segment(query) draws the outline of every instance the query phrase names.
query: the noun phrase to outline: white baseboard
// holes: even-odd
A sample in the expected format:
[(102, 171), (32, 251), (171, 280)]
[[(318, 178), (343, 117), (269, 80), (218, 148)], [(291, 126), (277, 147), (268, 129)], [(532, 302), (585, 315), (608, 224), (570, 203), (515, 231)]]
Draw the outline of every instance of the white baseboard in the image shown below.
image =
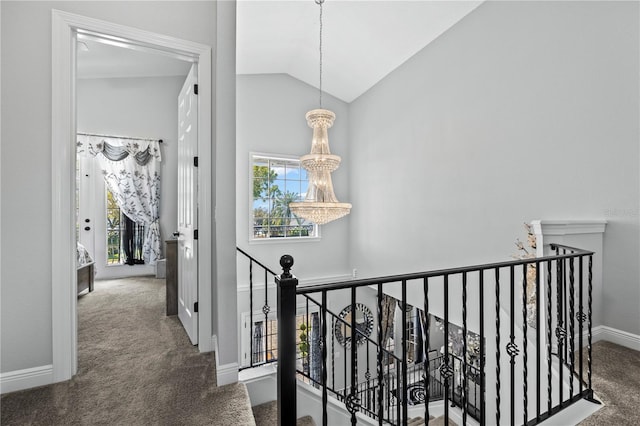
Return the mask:
[(50, 384), (53, 383), (53, 365), (46, 365), (43, 366), (8, 372), (0, 374), (0, 393), (2, 394), (27, 389)]
[(238, 382), (238, 376), (239, 368), (238, 363), (228, 363), (230, 364), (219, 365), (216, 367), (217, 379), (217, 385), (222, 386), (224, 385)]
[(215, 352), (216, 374), (216, 380), (217, 386), (221, 386), (238, 382), (239, 366), (238, 362), (220, 365), (219, 360), (218, 342), (217, 335), (213, 335), (211, 340), (212, 342), (213, 351)]
[(593, 328), (593, 340), (594, 342), (602, 340), (611, 342), (634, 350), (640, 351), (640, 336), (610, 327), (604, 326), (598, 326)]

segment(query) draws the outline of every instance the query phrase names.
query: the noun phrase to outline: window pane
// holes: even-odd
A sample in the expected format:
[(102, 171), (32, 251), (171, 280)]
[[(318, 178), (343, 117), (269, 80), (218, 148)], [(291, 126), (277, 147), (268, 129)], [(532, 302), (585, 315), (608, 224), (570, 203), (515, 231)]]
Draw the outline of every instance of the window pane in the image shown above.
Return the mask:
[(252, 173), (253, 191), (251, 195), (252, 210), (250, 214), (253, 239), (317, 237), (317, 226), (295, 216), (289, 207), (290, 203), (304, 200), (308, 186), (306, 178), (306, 172), (301, 167), (298, 159), (271, 158), (264, 156), (254, 156), (251, 168)]

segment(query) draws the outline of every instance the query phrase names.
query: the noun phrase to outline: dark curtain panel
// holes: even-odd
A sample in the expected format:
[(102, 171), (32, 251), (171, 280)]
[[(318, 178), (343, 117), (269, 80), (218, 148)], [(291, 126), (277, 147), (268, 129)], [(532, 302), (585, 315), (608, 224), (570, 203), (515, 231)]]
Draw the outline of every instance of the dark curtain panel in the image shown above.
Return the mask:
[(144, 264), (143, 253), (144, 239), (145, 235), (144, 228), (144, 224), (138, 224), (125, 215), (123, 214), (125, 223), (123, 237), (122, 235), (125, 254), (125, 263), (129, 265)]
[(264, 361), (263, 341), (263, 322), (259, 321), (254, 323), (253, 338), (253, 345), (252, 364), (260, 363)]

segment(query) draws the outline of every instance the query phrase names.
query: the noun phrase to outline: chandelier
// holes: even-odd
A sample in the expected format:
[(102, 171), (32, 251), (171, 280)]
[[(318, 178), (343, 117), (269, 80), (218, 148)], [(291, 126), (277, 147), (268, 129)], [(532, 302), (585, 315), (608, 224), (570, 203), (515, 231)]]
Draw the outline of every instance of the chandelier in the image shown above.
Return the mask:
[(331, 173), (339, 167), (341, 160), (339, 156), (331, 154), (329, 147), (328, 130), (332, 126), (336, 116), (333, 112), (322, 108), (322, 6), (325, 0), (314, 0), (319, 5), (320, 13), (320, 68), (319, 77), (320, 109), (315, 109), (307, 112), (306, 117), (307, 123), (313, 130), (311, 150), (310, 154), (300, 157), (301, 165), (308, 173), (308, 190), (304, 201), (289, 204), (291, 211), (297, 216), (317, 224), (324, 224), (350, 214), (351, 204), (339, 202), (335, 196), (331, 177)]

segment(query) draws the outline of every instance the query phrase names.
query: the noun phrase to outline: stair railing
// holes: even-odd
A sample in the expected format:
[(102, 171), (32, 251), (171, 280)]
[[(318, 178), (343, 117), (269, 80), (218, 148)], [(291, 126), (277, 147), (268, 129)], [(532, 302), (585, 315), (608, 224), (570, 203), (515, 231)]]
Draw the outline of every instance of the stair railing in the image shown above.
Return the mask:
[[(591, 357), (593, 288), (593, 252), (554, 244), (555, 255), (433, 271), (298, 287), (298, 280), (291, 273), (293, 257), (286, 255), (281, 258), (282, 274), (275, 277), (278, 288), (278, 417), (280, 425), (296, 424), (296, 298), (311, 298), (319, 306), (322, 367), (320, 381), (322, 389), (323, 425), (328, 425), (328, 374), (336, 374), (336, 367), (328, 365), (328, 348), (335, 332), (328, 330), (329, 296), (341, 292), (341, 296), (331, 298), (334, 306), (335, 299), (348, 301), (351, 313), (355, 313), (359, 293), (372, 292), (376, 297), (377, 336), (372, 341), (382, 349), (383, 295), (393, 295), (403, 307), (407, 305), (410, 292), (412, 305), (420, 294), (424, 312), (443, 310), (444, 338), (442, 361), (436, 372), (444, 392), (461, 409), (462, 424), (467, 424), (469, 414), (478, 419), (480, 424), (538, 424), (582, 398), (594, 402), (591, 378), (592, 364)], [(371, 359), (364, 350), (358, 350), (357, 336), (365, 336), (354, 314), (344, 319), (352, 332), (352, 342), (345, 352), (348, 367), (344, 372), (344, 401), (352, 425), (357, 424), (357, 412), (368, 411), (362, 403), (361, 376), (365, 374), (361, 358)], [(394, 338), (402, 345), (401, 354), (394, 361), (398, 382), (395, 391), (397, 413), (392, 420), (388, 414), (383, 386), (377, 386), (378, 395), (373, 412), (379, 423), (407, 424), (409, 375), (406, 326), (401, 335)], [(479, 333), (479, 368), (474, 372), (469, 362), (468, 334), (471, 327)], [(449, 322), (462, 323), (462, 354), (450, 351)], [(376, 350), (376, 379), (378, 384), (385, 382), (385, 367), (389, 365), (385, 350)], [(429, 372), (423, 375), (425, 419), (429, 419), (430, 387)], [(474, 403), (470, 403), (470, 382), (477, 383), (478, 389), (473, 392)], [(449, 404), (444, 404), (444, 424), (449, 423)], [(428, 353), (430, 336), (427, 328), (423, 352)], [(407, 323), (407, 309), (400, 309), (402, 325)], [(457, 371), (461, 371), (459, 385), (456, 381), (456, 355), (459, 360)], [(586, 361), (582, 337), (586, 332)], [(565, 364), (571, 369), (564, 375)]]
[[(272, 309), (269, 303), (269, 283), (273, 282), (274, 278), (277, 274), (268, 267), (240, 248), (236, 247), (238, 253), (242, 254), (249, 262), (248, 269), (249, 291), (249, 350), (249, 362), (241, 365), (240, 370), (276, 362), (278, 357), (272, 355), (277, 353), (277, 347), (271, 347), (270, 319), (269, 315)], [(264, 298), (259, 302), (263, 303), (261, 310), (264, 317), (264, 335), (259, 339), (264, 341), (264, 349), (261, 347), (256, 347), (256, 337), (254, 333), (261, 330), (256, 330), (254, 319), (254, 289), (260, 285), (255, 282), (254, 277), (254, 265), (263, 274)]]

